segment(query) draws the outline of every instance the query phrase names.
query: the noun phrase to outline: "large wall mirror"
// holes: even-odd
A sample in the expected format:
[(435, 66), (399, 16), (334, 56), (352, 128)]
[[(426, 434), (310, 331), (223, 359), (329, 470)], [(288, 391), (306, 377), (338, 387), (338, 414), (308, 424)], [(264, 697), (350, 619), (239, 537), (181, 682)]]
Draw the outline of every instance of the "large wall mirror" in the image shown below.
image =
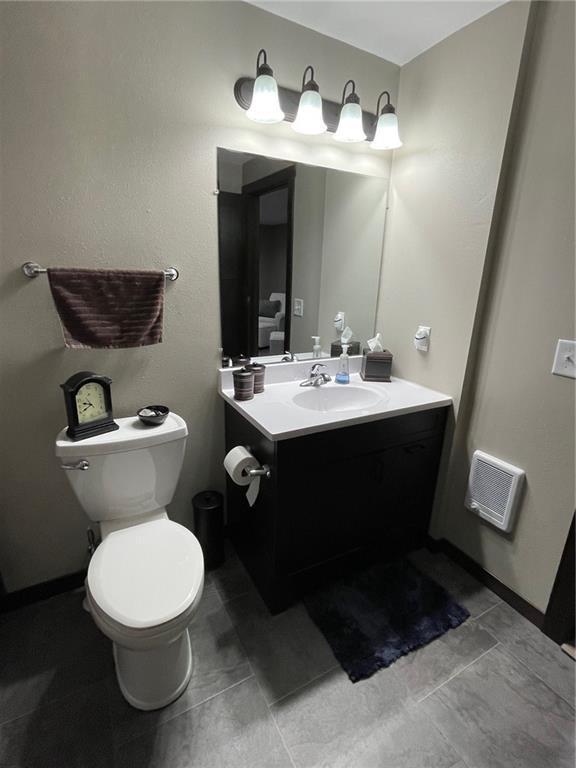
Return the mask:
[(334, 321), (338, 313), (343, 313), (361, 347), (374, 333), (384, 233), (387, 186), (386, 179), (284, 161), (251, 154), (218, 149), (218, 190), (219, 255), (222, 343), (224, 354), (231, 356), (242, 354), (279, 359), (288, 350), (300, 356), (312, 355), (313, 336), (320, 336), (323, 355), (329, 355), (331, 343), (339, 339)]

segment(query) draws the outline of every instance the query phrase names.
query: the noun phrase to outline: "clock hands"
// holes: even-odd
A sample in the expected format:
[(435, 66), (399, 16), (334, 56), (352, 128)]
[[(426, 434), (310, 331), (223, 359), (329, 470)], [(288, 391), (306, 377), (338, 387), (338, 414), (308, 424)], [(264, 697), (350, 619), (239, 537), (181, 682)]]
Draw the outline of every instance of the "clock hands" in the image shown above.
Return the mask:
[(81, 412), (83, 413), (90, 407), (94, 407), (92, 403), (88, 401), (84, 402), (83, 401), (82, 405), (87, 406), (83, 408)]

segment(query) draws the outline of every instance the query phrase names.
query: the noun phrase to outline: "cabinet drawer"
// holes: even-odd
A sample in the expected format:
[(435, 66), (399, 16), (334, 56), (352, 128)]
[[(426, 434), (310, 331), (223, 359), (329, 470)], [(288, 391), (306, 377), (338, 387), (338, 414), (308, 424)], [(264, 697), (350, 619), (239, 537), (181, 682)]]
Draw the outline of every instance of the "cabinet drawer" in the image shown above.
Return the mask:
[(376, 421), (365, 424), (355, 425), (278, 442), (278, 454), (279, 462), (290, 466), (292, 462), (308, 462), (327, 454), (336, 455), (341, 458), (356, 456), (376, 451), (386, 447), (409, 442), (423, 436), (443, 433), (446, 416), (446, 408), (440, 408)]

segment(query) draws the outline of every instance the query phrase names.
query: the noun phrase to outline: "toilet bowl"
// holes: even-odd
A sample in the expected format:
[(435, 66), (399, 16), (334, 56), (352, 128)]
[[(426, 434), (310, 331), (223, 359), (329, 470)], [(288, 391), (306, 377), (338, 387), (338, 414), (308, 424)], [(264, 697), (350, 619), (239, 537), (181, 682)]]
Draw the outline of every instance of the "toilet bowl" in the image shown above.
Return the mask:
[(91, 559), (86, 580), (87, 603), (95, 624), (112, 642), (117, 680), (122, 694), (131, 705), (142, 710), (158, 709), (169, 704), (184, 692), (192, 674), (193, 660), (188, 628), (199, 605), (204, 584), (204, 560), (199, 542), (187, 528), (169, 519), (164, 507), (172, 499), (182, 464), (187, 430), (184, 420), (170, 413), (167, 421), (159, 427), (143, 429), (138, 419), (118, 419), (119, 430), (76, 442), (70, 441), (63, 430), (56, 440), (56, 450), (77, 497), (90, 518), (100, 523), (102, 541)]
[(157, 709), (171, 703), (183, 692), (191, 676), (192, 664), (188, 627), (198, 606), (202, 592), (204, 575), (202, 551), (197, 540), (188, 529), (166, 518), (147, 521), (109, 533), (95, 552), (89, 566), (86, 583), (88, 603), (96, 625), (113, 643), (117, 677), (121, 691), (130, 704), (140, 709)]

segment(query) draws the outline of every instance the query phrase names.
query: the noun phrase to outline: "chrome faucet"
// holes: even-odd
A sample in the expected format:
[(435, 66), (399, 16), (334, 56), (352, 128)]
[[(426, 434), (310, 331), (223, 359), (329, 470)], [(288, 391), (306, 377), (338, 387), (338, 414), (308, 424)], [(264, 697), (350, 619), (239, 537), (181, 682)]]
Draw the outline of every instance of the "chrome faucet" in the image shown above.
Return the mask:
[(281, 362), (296, 362), (299, 360), (298, 359), (295, 354), (294, 354), (289, 351), (285, 351), (284, 355), (281, 359)]
[(323, 368), (327, 367), (323, 364), (316, 363), (311, 368), (308, 378), (299, 384), (302, 387), (319, 387), (331, 381), (331, 377), (327, 374), (319, 370)]

